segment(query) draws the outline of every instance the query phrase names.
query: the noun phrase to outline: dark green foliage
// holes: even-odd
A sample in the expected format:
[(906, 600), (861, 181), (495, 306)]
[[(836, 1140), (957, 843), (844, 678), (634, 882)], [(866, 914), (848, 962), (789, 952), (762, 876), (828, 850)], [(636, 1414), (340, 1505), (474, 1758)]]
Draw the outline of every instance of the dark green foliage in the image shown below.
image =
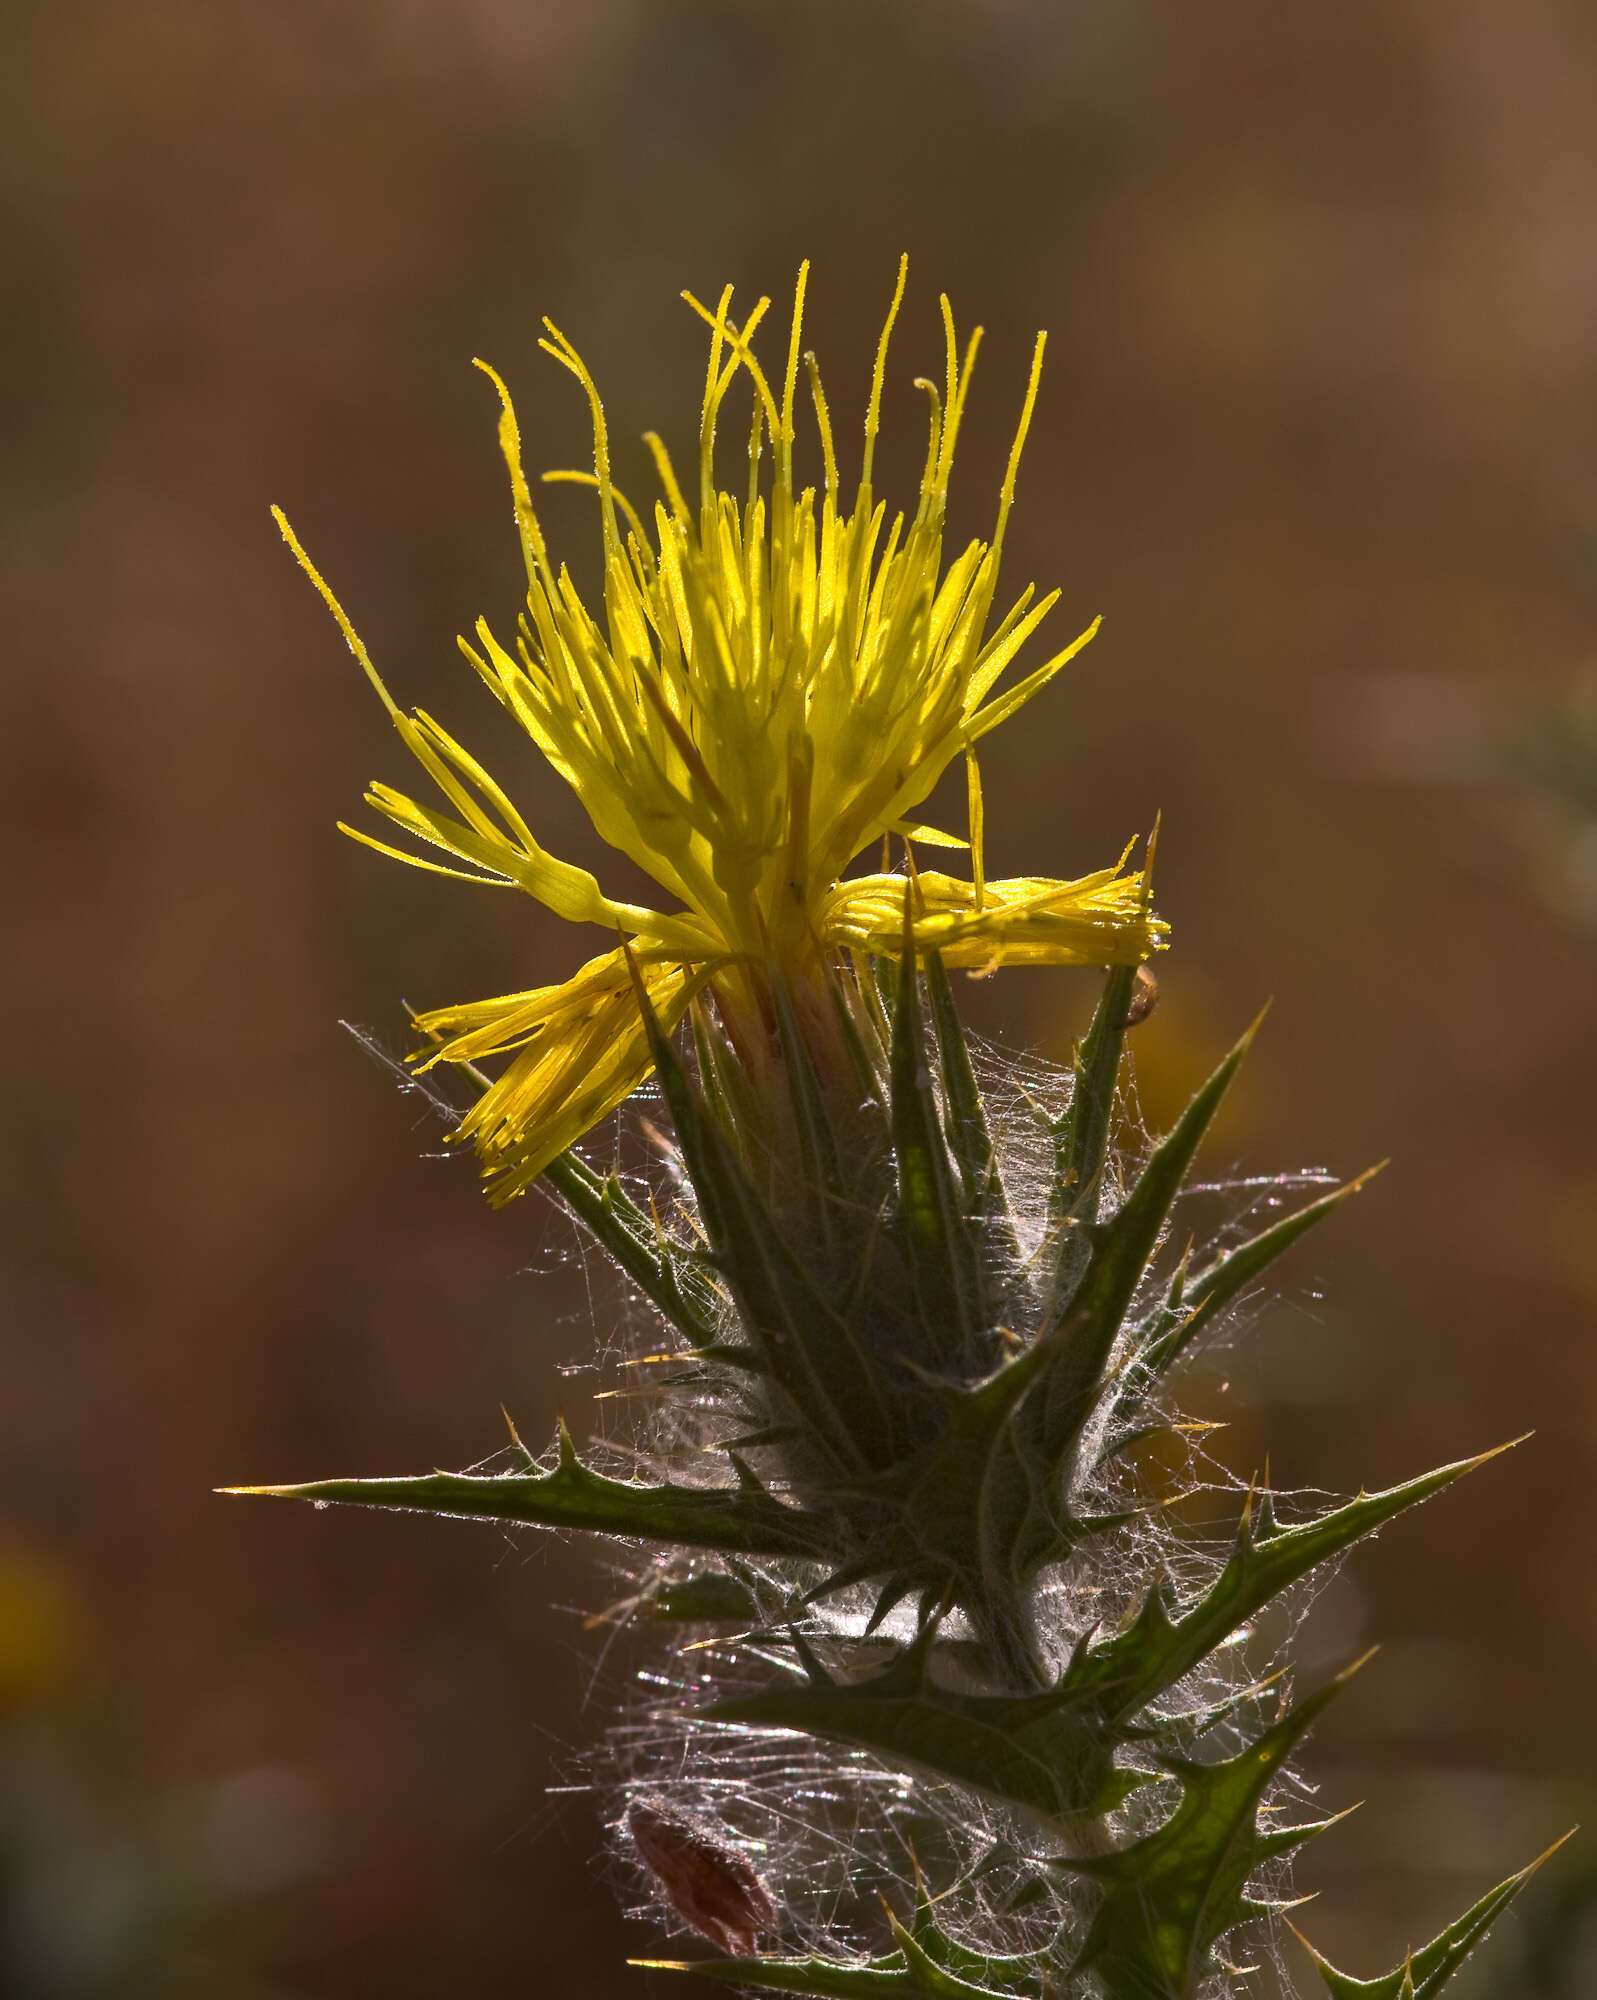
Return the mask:
[(1086, 1816), (1109, 1812), (1143, 1781), (1143, 1774), (1114, 1767), (1115, 1733), (1097, 1728), (1095, 1706), (1068, 1686), (1032, 1696), (970, 1695), (939, 1688), (929, 1680), (925, 1643), (902, 1650), (884, 1672), (868, 1680), (774, 1689), (716, 1704), (708, 1713), (717, 1720), (796, 1730), (874, 1751), (887, 1763), (947, 1777), (999, 1802), (1019, 1808), (1066, 1833)]
[(273, 1496), (480, 1519), (508, 1520), (750, 1555), (814, 1556), (825, 1548), (803, 1515), (793, 1508), (742, 1486), (714, 1489), (620, 1482), (582, 1465), (568, 1432), (561, 1426), (556, 1466), (548, 1471), (520, 1471), (488, 1476), (437, 1472), (417, 1477), (346, 1479), (233, 1490)]
[(939, 954), (930, 952), (925, 963), (926, 989), (937, 1040), (949, 1146), (960, 1175), (963, 1216), (978, 1225), (986, 1224), (1001, 1231), (997, 1246), (1016, 1258), (1018, 1252), (995, 1146), (968, 1046), (958, 1015), (951, 986)]
[[(918, 1361), (937, 1369), (954, 1368), (969, 1351), (984, 1318), (978, 1284), (982, 1247), (973, 1212), (950, 1152), (931, 1069), (919, 974), (912, 948), (907, 948), (891, 1020), (890, 1119), (897, 1174), (899, 1226), (907, 1252), (922, 1339)], [(969, 1145), (975, 1137), (967, 1121), (963, 1136)]]
[(544, 1174), (570, 1209), (584, 1223), (610, 1257), (659, 1310), (690, 1347), (705, 1347), (713, 1339), (714, 1291), (703, 1275), (692, 1268), (691, 1254), (667, 1239), (646, 1215), (630, 1201), (614, 1174), (601, 1179), (575, 1154), (567, 1151), (551, 1162)]
[(1552, 1853), (1565, 1843), (1561, 1840), (1542, 1855), (1489, 1892), (1425, 1947), (1412, 1953), (1405, 1964), (1374, 1980), (1359, 1980), (1339, 1972), (1309, 1946), (1323, 1982), (1335, 2000), (1432, 2000)]
[[(1283, 1526), (1267, 1491), (1249, 1495), (1229, 1549), (1203, 1573), (1175, 1553), (1175, 1526), (1145, 1524), (1171, 1492), (1140, 1490), (1128, 1445), (1169, 1426), (1171, 1371), (1279, 1258), (1369, 1177), (1321, 1197), (1208, 1262), (1167, 1250), (1172, 1214), (1199, 1148), (1254, 1033), (1250, 1030), (1135, 1170), (1111, 1166), (1116, 1086), (1137, 974), (1112, 970), (1077, 1058), (1068, 1105), (1045, 1128), (1053, 1175), (1036, 1216), (1017, 1205), (943, 965), (906, 942), (902, 962), (834, 973), (823, 1060), (785, 990), (772, 989), (763, 1099), (703, 1005), (693, 1014), (694, 1075), (641, 1001), (698, 1228), (669, 1230), (571, 1153), (547, 1170), (550, 1184), (676, 1335), (676, 1371), (657, 1380), (725, 1471), (720, 1484), (615, 1479), (583, 1463), (562, 1427), (551, 1464), (520, 1453), (511, 1472), (256, 1488), (305, 1498), (586, 1529), (680, 1555), (631, 1601), (659, 1619), (755, 1634), (769, 1680), (698, 1708), (699, 1727), (800, 1733), (984, 1801), (1020, 1887), (1007, 1907), (1052, 1941), (1032, 1953), (991, 1953), (941, 1914), (959, 1879), (919, 1888), (909, 1925), (890, 1915), (891, 1950), (865, 1961), (794, 1955), (703, 1962), (691, 1969), (736, 1985), (833, 1996), (1014, 1996), (1028, 2000), (1189, 2000), (1239, 1952), (1233, 1933), (1272, 1914), (1271, 1867), (1320, 1828), (1278, 1825), (1271, 1787), (1335, 1686), (1288, 1707), (1248, 1675), (1250, 1621), (1301, 1579), (1484, 1461), (1476, 1457)], [(1317, 1961), (1333, 2000), (1430, 2000), (1526, 1879), (1525, 1870), (1385, 1979), (1360, 1983)]]
[(775, 1414), (796, 1417), (823, 1458), (841, 1469), (863, 1469), (889, 1452), (892, 1426), (888, 1396), (876, 1362), (854, 1327), (817, 1288), (790, 1234), (770, 1209), (717, 1121), (709, 1115), (640, 990), (652, 1051), (687, 1170), (697, 1194), (714, 1261), (731, 1288), (758, 1364), (784, 1398)]
[(1253, 1038), (1251, 1028), (1189, 1103), (1171, 1133), (1157, 1145), (1117, 1212), (1106, 1222), (1076, 1223), (1087, 1246), (1084, 1272), (1057, 1309), (1070, 1309), (1080, 1328), (1050, 1377), (1033, 1426), (1038, 1447), (1059, 1480), (1069, 1481), (1076, 1445), (1099, 1402), (1103, 1376), (1136, 1290), (1146, 1274), (1189, 1166)]
[(1117, 1412), (1129, 1410), (1146, 1397), (1153, 1382), (1170, 1368), (1212, 1322), (1244, 1289), (1255, 1282), (1299, 1237), (1369, 1183), (1380, 1168), (1376, 1167), (1265, 1229), (1213, 1263), (1196, 1278), (1189, 1277), (1185, 1260), (1172, 1279), (1165, 1301), (1132, 1332), (1130, 1364), (1114, 1402)]
[(658, 1969), (688, 1971), (750, 1988), (840, 1996), (840, 2000), (876, 2000), (876, 1996), (904, 1996), (909, 2000), (994, 2000), (994, 1996), (1021, 1996), (1021, 2000), (1052, 2000), (1058, 1991), (1052, 1954), (990, 1955), (969, 1950), (941, 1928), (923, 1882), (917, 1875), (915, 1908), (907, 1926), (889, 1907), (886, 1918), (896, 1949), (864, 1964), (845, 1964), (818, 1958), (642, 1962)]
[(994, 2000), (994, 1995), (1020, 1992), (1041, 1996), (1046, 1990), (1036, 1976), (1027, 1988), (994, 1987), (972, 1983), (936, 1964), (911, 1938), (890, 1955), (861, 1964), (817, 1958), (707, 1961), (636, 1961), (641, 1967), (691, 1972), (742, 1988), (788, 1991), (847, 2000), (888, 2000)]
[(1363, 1495), (1308, 1522), (1284, 1530), (1276, 1524), (1268, 1494), (1246, 1507), (1228, 1561), (1210, 1586), (1190, 1605), (1171, 1610), (1160, 1587), (1151, 1589), (1135, 1622), (1103, 1647), (1089, 1652), (1078, 1669), (1119, 1717), (1129, 1716), (1189, 1672), (1294, 1582), (1509, 1447), (1499, 1447), (1472, 1459), (1461, 1461), (1375, 1495)]
[(1098, 1879), (1104, 1888), (1076, 1968), (1097, 1971), (1110, 1991), (1129, 2000), (1183, 2000), (1215, 1966), (1214, 1945), (1249, 1916), (1266, 1914), (1271, 1906), (1247, 1894), (1250, 1879), (1262, 1863), (1295, 1848), (1328, 1823), (1260, 1831), (1257, 1814), (1266, 1789), (1311, 1722), (1338, 1689), (1336, 1683), (1291, 1710), (1232, 1758), (1211, 1764), (1171, 1763), (1183, 1783), (1180, 1804), (1156, 1831), (1112, 1853), (1067, 1864)]
[(1056, 1232), (1065, 1221), (1097, 1220), (1100, 1204), (1102, 1172), (1107, 1158), (1118, 1075), (1136, 979), (1136, 967), (1111, 968), (1093, 1021), (1077, 1055), (1069, 1104), (1052, 1128), (1055, 1145), (1055, 1172), (1049, 1221)]

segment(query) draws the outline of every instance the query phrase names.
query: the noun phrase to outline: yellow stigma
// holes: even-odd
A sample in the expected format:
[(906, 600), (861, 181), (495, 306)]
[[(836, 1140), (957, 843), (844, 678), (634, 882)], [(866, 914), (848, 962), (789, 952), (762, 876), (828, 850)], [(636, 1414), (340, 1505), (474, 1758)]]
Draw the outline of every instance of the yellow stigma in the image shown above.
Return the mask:
[[(916, 511), (889, 520), (870, 483), (889, 344), (907, 276), (902, 262), (873, 367), (859, 485), (845, 513), (828, 411), (813, 356), (800, 351), (807, 264), (799, 271), (779, 397), (750, 346), (769, 300), (735, 323), (728, 286), (713, 311), (684, 294), (710, 330), (694, 514), (660, 438), (647, 434), (661, 486), (650, 526), (613, 483), (603, 405), (580, 355), (550, 322), (541, 347), (578, 379), (590, 405), (595, 470), (547, 474), (596, 488), (604, 557), (603, 607), (596, 618), (549, 556), (522, 466), (519, 428), (505, 384), (483, 363), (501, 398), (500, 431), (527, 576), (526, 610), (508, 647), (480, 620), (465, 657), (579, 799), (601, 837), (635, 861), (664, 891), (664, 910), (612, 901), (591, 873), (550, 856), (485, 769), (431, 716), (399, 710), (341, 608), (278, 513), (279, 523), (447, 811), (377, 783), (367, 802), (445, 862), (343, 829), (394, 858), (476, 882), (518, 888), (572, 921), (594, 923), (626, 939), (653, 1006), (669, 1027), (707, 981), (733, 1010), (774, 975), (801, 989), (845, 951), (897, 953), (904, 928), (904, 877), (844, 872), (888, 836), (972, 852), (972, 879), (917, 873), (913, 936), (953, 965), (1136, 963), (1163, 941), (1142, 874), (1121, 863), (1080, 880), (986, 878), (976, 744), (1035, 695), (1095, 634), (1097, 623), (1001, 689), (999, 683), (1058, 598), (1026, 589), (995, 623), (991, 615), (1003, 543), (1045, 345), (1039, 334), (990, 543), (973, 541), (943, 570), (943, 529), (954, 454), (981, 331), (960, 351), (944, 297), (944, 387), (924, 379), (930, 430)], [(649, 1065), (626, 948), (618, 945), (562, 984), (423, 1014), (428, 1063), (514, 1056), (460, 1128), (475, 1139), (497, 1200), (519, 1191), (641, 1082)], [(752, 391), (745, 499), (718, 489), (714, 475), (717, 419), (740, 378)], [(969, 759), (970, 841), (915, 823), (911, 817), (956, 757)], [(823, 485), (794, 489), (795, 405), (802, 359), (819, 442)]]

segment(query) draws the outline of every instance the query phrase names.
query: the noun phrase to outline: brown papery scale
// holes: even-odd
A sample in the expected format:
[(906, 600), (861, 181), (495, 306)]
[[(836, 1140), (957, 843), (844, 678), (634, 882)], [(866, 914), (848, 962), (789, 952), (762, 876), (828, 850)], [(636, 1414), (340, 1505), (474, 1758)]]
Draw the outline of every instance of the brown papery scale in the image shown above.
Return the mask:
[(757, 1871), (743, 1854), (703, 1823), (665, 1806), (635, 1799), (628, 1808), (627, 1827), (640, 1855), (669, 1903), (688, 1926), (732, 1956), (752, 1956), (758, 1933), (776, 1928), (778, 1912)]
[(1137, 967), (1134, 989), (1128, 1007), (1126, 1021), (1127, 1028), (1134, 1027), (1148, 1018), (1157, 1006), (1160, 996), (1158, 980), (1145, 964)]

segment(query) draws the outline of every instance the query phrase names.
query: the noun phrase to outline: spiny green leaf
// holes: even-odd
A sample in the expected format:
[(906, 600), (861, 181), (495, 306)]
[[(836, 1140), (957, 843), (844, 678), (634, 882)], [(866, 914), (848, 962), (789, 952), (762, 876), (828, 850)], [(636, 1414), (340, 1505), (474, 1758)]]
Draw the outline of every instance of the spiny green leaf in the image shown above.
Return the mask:
[(713, 1339), (711, 1289), (701, 1277), (686, 1270), (678, 1248), (671, 1244), (651, 1218), (628, 1199), (615, 1175), (602, 1178), (569, 1150), (548, 1163), (543, 1176), (616, 1263), (692, 1346), (699, 1347)]
[(937, 1041), (950, 1144), (960, 1175), (967, 1212), (979, 1221), (1001, 1231), (1003, 1249), (1012, 1260), (1018, 1260), (1019, 1252), (993, 1141), (969, 1049), (945, 967), (937, 951), (929, 951), (925, 963), (926, 986)]
[(1101, 1377), (1133, 1296), (1154, 1253), (1172, 1205), (1200, 1143), (1256, 1033), (1259, 1022), (1255, 1022), (1186, 1106), (1174, 1129), (1157, 1145), (1114, 1218), (1090, 1231), (1091, 1259), (1071, 1308), (1081, 1329), (1052, 1372), (1044, 1394), (1042, 1449), (1049, 1463), (1062, 1467), (1098, 1397)]
[(1366, 1186), (1381, 1168), (1377, 1166), (1265, 1229), (1232, 1250), (1189, 1283), (1179, 1273), (1167, 1298), (1135, 1334), (1135, 1357), (1127, 1372), (1127, 1384), (1117, 1395), (1117, 1414), (1124, 1416), (1146, 1392), (1152, 1381), (1167, 1371), (1212, 1319), (1306, 1232)]
[(654, 1062), (715, 1256), (737, 1295), (745, 1324), (767, 1372), (803, 1414), (813, 1444), (828, 1447), (842, 1466), (864, 1467), (891, 1459), (891, 1417), (876, 1366), (852, 1327), (823, 1298), (716, 1122), (707, 1116), (642, 990), (638, 996)]
[(1218, 1579), (1194, 1602), (1172, 1616), (1158, 1591), (1153, 1592), (1139, 1617), (1128, 1630), (1086, 1654), (1075, 1670), (1079, 1685), (1099, 1689), (1118, 1715), (1129, 1716), (1183, 1676), (1291, 1583), (1510, 1447), (1505, 1445), (1376, 1494), (1365, 1494), (1310, 1521), (1285, 1529), (1276, 1527), (1266, 1504), (1257, 1524), (1246, 1510), (1233, 1551)]
[(914, 1588), (954, 1588), (955, 1598), (986, 1626), (1007, 1616), (1013, 1633), (1031, 1629), (1024, 1612), (1025, 1593), (1011, 1563), (1010, 1523), (1023, 1515), (1030, 1499), (1029, 1472), (1015, 1450), (1009, 1424), (1012, 1411), (1047, 1368), (1055, 1348), (1070, 1335), (1066, 1326), (1024, 1348), (985, 1380), (967, 1387), (936, 1383), (934, 1393), (943, 1410), (943, 1428), (917, 1455), (860, 1487), (860, 1496), (882, 1503), (878, 1524), (847, 1573), (817, 1588), (813, 1596), (866, 1579), (887, 1580), (899, 1596)]
[(890, 1119), (898, 1173), (898, 1199), (921, 1325), (928, 1336), (927, 1352), (913, 1357), (936, 1366), (954, 1363), (979, 1327), (976, 1245), (972, 1226), (959, 1193), (935, 1099), (923, 1020), (920, 986), (906, 905), (905, 946), (892, 1022), (890, 1077)]
[(867, 1681), (773, 1688), (715, 1704), (704, 1712), (713, 1721), (798, 1730), (868, 1750), (896, 1767), (911, 1766), (956, 1781), (985, 1796), (1031, 1812), (1057, 1828), (1111, 1810), (1147, 1775), (1113, 1767), (1114, 1737), (1092, 1704), (1069, 1690), (1017, 1697), (963, 1695), (926, 1681), (921, 1658), (904, 1653), (883, 1673)]
[(1212, 1967), (1212, 1948), (1223, 1935), (1250, 1914), (1244, 1894), (1249, 1877), (1261, 1862), (1320, 1829), (1303, 1827), (1261, 1836), (1255, 1823), (1262, 1794), (1307, 1728), (1346, 1680), (1346, 1674), (1292, 1710), (1235, 1757), (1213, 1765), (1178, 1764), (1183, 1796), (1173, 1815), (1150, 1835), (1110, 1854), (1059, 1863), (1100, 1880), (1104, 1891), (1077, 1964), (1098, 1971), (1116, 2000), (1189, 2000)]
[[(947, 1563), (961, 1586), (960, 1600), (992, 1635), (1006, 1634), (1005, 1656), (1034, 1653), (1027, 1576), (1018, 1558), (1018, 1528), (1038, 1504), (1032, 1467), (1016, 1444), (1014, 1415), (1037, 1382), (1044, 1379), (1058, 1349), (1074, 1337), (1074, 1321), (1041, 1336), (983, 1382), (948, 1398), (948, 1426), (906, 1478), (902, 1516), (919, 1547)], [(1063, 1554), (1072, 1540), (1062, 1525), (1057, 1536)]]
[(875, 1052), (868, 1046), (861, 1016), (869, 1024), (872, 1040), (876, 1040), (874, 1019), (864, 996), (866, 974), (849, 984), (856, 998), (852, 1002), (844, 985), (845, 975), (830, 964), (826, 969), (826, 978), (842, 1040), (846, 1050), (861, 1102), (868, 1103), (884, 1115), (886, 1110), (886, 1078), (877, 1058), (886, 1045), (879, 1042)]
[(1409, 2000), (1433, 2000), (1541, 1866), (1572, 1836), (1567, 1834), (1528, 1865), (1489, 1892), (1432, 1941), (1387, 1975), (1365, 1981), (1339, 1972), (1303, 1939), (1329, 1992), (1338, 2000)]
[(825, 1250), (832, 1251), (836, 1232), (834, 1205), (844, 1189), (836, 1138), (822, 1091), (784, 983), (778, 977), (772, 984), (778, 1030), (799, 1152), (798, 1167), (811, 1220)]
[[(689, 1272), (682, 1252), (626, 1194), (614, 1173), (601, 1178), (570, 1148), (550, 1161), (542, 1175), (623, 1271), (695, 1348), (712, 1339), (713, 1296), (711, 1288), (699, 1274)], [(456, 1071), (479, 1097), (490, 1087), (490, 1079), (472, 1064), (460, 1064)]]
[[(943, 1930), (936, 1920), (933, 1900), (916, 1864), (916, 1903), (908, 1928), (909, 1935), (927, 1957), (945, 1970), (979, 1985), (997, 1985), (1007, 1993), (1027, 1992), (1039, 1986), (1050, 1990), (1050, 1975), (1055, 1969), (1051, 1952), (1045, 1951), (1009, 1956), (980, 1953), (962, 1944)], [(1027, 1897), (1027, 1902), (1048, 1896), (1052, 1885), (1044, 1878), (1034, 1878), (1035, 1897)], [(903, 1928), (894, 1918), (894, 1936), (901, 1936)], [(1011, 1913), (1018, 1903), (1010, 1902)]]
[(739, 1959), (694, 1961), (646, 1960), (629, 1961), (642, 1969), (674, 1971), (697, 1974), (730, 1985), (832, 1997), (836, 2000), (973, 2000), (1005, 2000), (1006, 1995), (1037, 1993), (1041, 1987), (1009, 1989), (971, 1984), (901, 1950), (866, 1963), (837, 1962), (816, 1957)]
[(560, 1427), (558, 1463), (549, 1472), (516, 1472), (499, 1475), (434, 1473), (417, 1477), (352, 1479), (224, 1489), (229, 1492), (421, 1512), (467, 1518), (508, 1520), (751, 1555), (826, 1556), (836, 1544), (838, 1529), (827, 1517), (807, 1515), (767, 1496), (735, 1488), (701, 1488), (639, 1484), (611, 1479), (583, 1466), (564, 1426)]
[(871, 980), (882, 1032), (884, 1049), (890, 1040), (891, 1018), (898, 1004), (901, 973), (901, 965), (899, 959), (889, 954), (879, 954), (869, 961)]
[[(889, 1910), (890, 1929), (908, 1970), (919, 1979), (927, 1993), (945, 1996), (949, 2000), (994, 1993), (1033, 1994), (1042, 1988), (1035, 1962), (1012, 1958), (995, 1958), (985, 1962), (979, 1978), (968, 1979), (949, 1962), (951, 1953), (932, 1948), (939, 1943), (953, 1944), (934, 1926), (907, 1927)], [(960, 1954), (973, 1974), (975, 1954)], [(1002, 1979), (1007, 1970), (1011, 1980)]]
[(986, 1490), (994, 1477), (994, 1457), (1009, 1446), (1009, 1426), (1013, 1413), (1074, 1333), (1070, 1323), (1038, 1338), (981, 1381), (967, 1387), (943, 1389), (940, 1398), (946, 1413), (945, 1429), (914, 1460), (891, 1476), (891, 1483), (919, 1545), (949, 1559), (956, 1568), (980, 1567)]
[(642, 1968), (699, 1973), (724, 1983), (853, 2000), (878, 2000), (878, 1996), (903, 1996), (903, 2000), (1041, 2000), (1057, 1991), (1046, 1966), (1046, 1954), (988, 1957), (966, 1950), (939, 1929), (922, 1903), (908, 1928), (889, 1910), (889, 1921), (897, 1950), (864, 1963), (831, 1961), (817, 1957), (730, 1959), (691, 1962), (655, 1960), (631, 1961)]
[(1097, 1220), (1099, 1183), (1107, 1152), (1117, 1077), (1137, 971), (1136, 966), (1116, 966), (1109, 971), (1087, 1035), (1076, 1054), (1070, 1104), (1052, 1129), (1055, 1142), (1055, 1179), (1051, 1194), (1050, 1224), (1057, 1231), (1068, 1218)]
[(702, 994), (689, 1007), (690, 1029), (694, 1046), (699, 1088), (707, 1108), (730, 1139), (740, 1130), (759, 1130), (754, 1115), (755, 1107), (748, 1076), (708, 1017)]

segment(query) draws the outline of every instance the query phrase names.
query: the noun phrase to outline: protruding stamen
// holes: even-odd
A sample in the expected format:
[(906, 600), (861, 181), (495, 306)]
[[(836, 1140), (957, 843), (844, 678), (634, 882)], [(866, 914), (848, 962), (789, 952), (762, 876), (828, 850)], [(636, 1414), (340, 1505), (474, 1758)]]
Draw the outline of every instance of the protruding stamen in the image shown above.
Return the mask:
[(992, 547), (994, 563), (1001, 552), (1008, 518), (1014, 499), (1019, 463), (1032, 418), (1038, 392), (1047, 332), (1040, 330), (1036, 338), (1028, 386), (1015, 438), (1012, 446), (1002, 487)]
[(390, 717), (403, 731), (406, 720), (391, 696), (341, 605), (304, 550), (281, 508), (273, 505), (271, 512), (290, 550), (332, 613), (347, 643), (381, 700)]
[(551, 338), (539, 340), (539, 347), (563, 364), (580, 382), (588, 398), (594, 438), (596, 482), (601, 498), (601, 521), (607, 557), (622, 553), (611, 484), (607, 429), (601, 400), (595, 383), (579, 354), (550, 319), (542, 320)]
[(905, 252), (901, 257), (895, 289), (878, 345), (865, 424), (865, 437), (857, 512), (868, 512), (875, 442), (879, 429), (881, 399), (889, 341), (906, 286), (908, 258)]
[(837, 469), (828, 409), (822, 388), (817, 359), (813, 351), (806, 351), (803, 357), (809, 379), (813, 404), (820, 436), (827, 498), (835, 500), (837, 491)]
[(498, 391), (501, 403), (499, 430), (500, 447), (510, 476), (513, 504), (530, 590), (541, 580), (546, 588), (553, 588), (553, 579), (541, 530), (533, 506), (522, 462), (519, 429), (508, 388), (495, 370), (483, 360), (476, 359), (473, 365), (487, 375)]
[(667, 448), (657, 432), (650, 430), (643, 433), (643, 441), (651, 453), (662, 488), (672, 512), (676, 519), (685, 526), (691, 525), (691, 517), (677, 479)]
[(781, 411), (780, 436), (775, 442), (777, 486), (790, 497), (793, 490), (792, 465), (794, 430), (793, 412), (803, 313), (809, 266), (807, 259), (800, 266), (796, 283)]

